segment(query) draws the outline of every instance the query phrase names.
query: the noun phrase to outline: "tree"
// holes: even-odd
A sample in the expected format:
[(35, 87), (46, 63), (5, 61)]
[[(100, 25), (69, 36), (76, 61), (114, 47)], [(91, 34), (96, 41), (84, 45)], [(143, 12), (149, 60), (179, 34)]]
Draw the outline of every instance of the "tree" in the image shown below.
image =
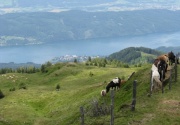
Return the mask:
[(79, 62), (78, 61), (75, 57), (74, 62), (75, 63)]
[(47, 68), (48, 67), (52, 66), (52, 63), (48, 61), (46, 64)]
[(90, 63), (91, 61), (91, 57), (89, 55), (88, 60)]
[(41, 71), (43, 74), (46, 70), (45, 69), (45, 65), (43, 63), (41, 66)]

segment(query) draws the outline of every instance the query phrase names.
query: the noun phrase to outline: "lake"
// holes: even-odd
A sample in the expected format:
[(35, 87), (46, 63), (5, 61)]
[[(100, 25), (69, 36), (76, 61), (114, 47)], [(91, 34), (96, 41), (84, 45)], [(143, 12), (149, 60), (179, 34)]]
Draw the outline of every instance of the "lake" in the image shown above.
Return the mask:
[(90, 56), (94, 56), (98, 55), (107, 56), (115, 52), (117, 52), (125, 48), (130, 47), (146, 47), (154, 49), (159, 47), (162, 46), (180, 46), (180, 32), (176, 32), (176, 33), (153, 34), (140, 36), (123, 37), (113, 38), (102, 38), (85, 40), (71, 41), (64, 41), (53, 43), (48, 43), (39, 45), (17, 46), (8, 46), (0, 47), (0, 63), (7, 63), (11, 62), (20, 63), (32, 62), (37, 63), (44, 63), (52, 59), (52, 58), (61, 56), (66, 55), (74, 55), (83, 56), (85, 55)]

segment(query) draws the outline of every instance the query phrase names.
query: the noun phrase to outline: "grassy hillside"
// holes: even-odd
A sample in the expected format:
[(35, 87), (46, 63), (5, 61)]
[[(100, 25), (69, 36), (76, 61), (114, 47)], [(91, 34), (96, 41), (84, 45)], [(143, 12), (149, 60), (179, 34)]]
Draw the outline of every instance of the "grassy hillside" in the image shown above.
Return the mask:
[[(0, 76), (1, 84), (0, 82), (0, 87), (6, 98), (1, 99), (0, 102), (2, 106), (0, 108), (0, 124), (10, 124), (14, 125), (27, 124), (35, 124), (40, 125), (44, 124), (48, 125), (63, 124), (65, 125), (75, 123), (76, 125), (79, 121), (79, 107), (95, 97), (100, 98), (100, 90), (104, 89), (105, 85), (104, 81), (108, 81), (117, 76), (121, 77), (122, 76), (127, 78), (134, 70), (136, 71), (137, 69), (130, 69), (106, 68), (88, 67), (83, 65), (67, 64), (58, 64), (48, 68), (48, 72), (43, 74), (42, 73), (32, 74), (16, 74), (16, 73)], [(25, 84), (28, 89), (18, 89), (21, 84)], [(56, 86), (58, 83), (60, 86), (60, 91), (56, 91)], [(14, 87), (17, 89), (14, 91), (9, 91), (9, 89)]]
[[(57, 64), (50, 67), (49, 68), (47, 73), (23, 74), (12, 73), (0, 76), (0, 88), (6, 97), (0, 100), (0, 125), (76, 125), (80, 124), (80, 113), (79, 109), (82, 105), (85, 110), (85, 124), (90, 125), (109, 125), (110, 116), (101, 114), (97, 115), (98, 116), (93, 115), (94, 105), (94, 101), (98, 103), (99, 107), (106, 107), (108, 112), (110, 101), (110, 92), (104, 97), (100, 97), (100, 92), (107, 84), (111, 79), (117, 76), (127, 79), (132, 72), (136, 72), (134, 76), (129, 81), (122, 85), (120, 91), (115, 91), (115, 124), (147, 124), (151, 125), (165, 123), (175, 124), (179, 123), (179, 104), (180, 100), (179, 96), (180, 84), (173, 84), (171, 92), (165, 88), (165, 94), (156, 93), (151, 97), (147, 97), (149, 86), (150, 65), (143, 66), (138, 68), (115, 68), (109, 67), (101, 68), (90, 66), (85, 66), (81, 64)], [(131, 104), (132, 98), (132, 84), (133, 80), (137, 80), (138, 85), (137, 88), (137, 103), (135, 112), (131, 112), (127, 105)], [(22, 84), (28, 88), (26, 89), (18, 89)], [(60, 91), (56, 91), (56, 85), (60, 84)], [(15, 87), (16, 91), (9, 91), (9, 89)]]
[[(128, 108), (121, 108), (121, 110), (116, 112), (117, 117), (115, 120), (117, 125), (119, 123), (124, 124), (137, 125), (141, 124), (142, 125), (157, 125), (162, 124), (162, 125), (166, 124), (167, 125), (169, 124), (174, 125), (180, 123), (179, 116), (180, 109), (179, 108), (180, 100), (179, 96), (180, 86), (179, 82), (174, 82), (173, 83), (172, 90), (168, 90), (168, 85), (165, 86), (165, 93), (163, 94), (162, 95), (161, 91), (155, 93), (150, 97), (147, 96), (149, 89), (149, 79), (150, 74), (149, 71), (149, 67), (146, 67), (135, 74), (133, 78), (130, 80), (137, 80), (137, 85), (138, 83), (137, 90), (137, 95), (136, 110), (135, 112), (131, 112)], [(134, 81), (131, 81), (122, 87), (122, 93), (118, 93), (118, 97), (120, 98), (124, 98), (125, 97), (121, 94), (124, 92), (131, 93), (129, 97), (133, 96), (132, 95), (131, 90), (132, 92), (132, 87), (131, 83)], [(119, 102), (120, 107), (125, 104), (131, 104), (131, 99), (130, 102), (120, 101), (116, 101)], [(128, 86), (131, 86), (129, 91), (125, 91)], [(117, 111), (119, 107), (117, 105)], [(179, 68), (178, 71), (180, 71)], [(178, 80), (179, 81), (179, 77)]]
[(157, 56), (162, 54), (163, 53), (157, 50), (152, 49), (143, 47), (130, 47), (126, 48), (118, 52), (113, 53), (107, 57), (110, 59), (115, 59), (128, 63), (134, 64), (141, 63), (145, 63), (149, 62), (152, 63), (152, 62)]

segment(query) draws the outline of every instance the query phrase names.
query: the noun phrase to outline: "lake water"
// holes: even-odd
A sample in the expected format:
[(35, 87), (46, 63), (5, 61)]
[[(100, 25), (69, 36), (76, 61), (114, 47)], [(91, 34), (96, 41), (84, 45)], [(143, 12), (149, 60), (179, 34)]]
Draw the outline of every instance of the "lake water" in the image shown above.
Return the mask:
[(0, 63), (6, 63), (10, 62), (21, 63), (31, 62), (38, 63), (44, 63), (53, 58), (65, 55), (76, 55), (81, 56), (85, 55), (90, 56), (94, 56), (98, 55), (107, 56), (115, 52), (117, 52), (125, 48), (130, 47), (141, 47), (156, 48), (160, 46), (180, 46), (180, 32), (175, 32), (177, 33), (159, 34), (155, 34), (140, 36), (125, 37), (115, 38), (110, 38), (92, 39), (88, 40), (68, 41), (64, 41), (56, 43), (50, 43), (39, 45), (20, 46), (16, 46), (0, 47)]

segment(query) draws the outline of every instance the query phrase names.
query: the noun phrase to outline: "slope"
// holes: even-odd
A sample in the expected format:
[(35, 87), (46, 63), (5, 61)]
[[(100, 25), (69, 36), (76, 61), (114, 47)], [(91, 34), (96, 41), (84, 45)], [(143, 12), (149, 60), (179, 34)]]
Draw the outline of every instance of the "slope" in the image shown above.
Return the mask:
[[(117, 125), (121, 124), (124, 125), (157, 125), (162, 124), (162, 125), (166, 124), (167, 125), (171, 124), (174, 125), (179, 124), (180, 120), (179, 117), (180, 113), (180, 100), (179, 93), (180, 89), (179, 78), (179, 73), (180, 69), (178, 66), (178, 78), (177, 82), (174, 82), (174, 78), (172, 84), (172, 88), (173, 89), (169, 90), (168, 85), (165, 86), (163, 95), (160, 91), (153, 93), (151, 97), (148, 96), (149, 91), (150, 75), (150, 65), (149, 65), (136, 72), (135, 74), (129, 81), (122, 85), (121, 90), (115, 92), (115, 97), (114, 118), (114, 124)], [(110, 122), (110, 116), (101, 116), (94, 118), (90, 117), (89, 119), (87, 118), (88, 123), (86, 122), (89, 125), (108, 125)], [(134, 80), (137, 80), (137, 89), (136, 106), (136, 110), (132, 112), (131, 109), (130, 111), (131, 107), (130, 105), (132, 101), (132, 84)], [(110, 98), (110, 94), (109, 94), (105, 97), (101, 98), (98, 104), (101, 106), (101, 102), (104, 106), (104, 103), (108, 105), (110, 105), (111, 100)]]
[(162, 54), (162, 52), (152, 49), (143, 47), (128, 47), (130, 48), (126, 48), (118, 52), (112, 54), (108, 56), (108, 59), (114, 59), (122, 61), (127, 63), (134, 64), (141, 63), (145, 63), (149, 62), (151, 63), (153, 59), (157, 56)]
[[(84, 64), (59, 63), (47, 68), (47, 73), (25, 74), (13, 73), (2, 75), (0, 77), (0, 88), (6, 97), (0, 100), (0, 125), (23, 125), (27, 124), (42, 125), (56, 125), (79, 124), (79, 107), (83, 105), (93, 98), (95, 97), (100, 98), (100, 92), (104, 87), (106, 82), (113, 78), (117, 76), (124, 77), (128, 77), (130, 73), (139, 69), (135, 68), (110, 68), (112, 67), (101, 68), (89, 66), (85, 66)], [(56, 86), (58, 83), (60, 86), (60, 91), (56, 91)], [(20, 85), (25, 85), (27, 89), (19, 89)], [(11, 88), (15, 88), (15, 91), (9, 91)]]
[[(93, 115), (94, 103), (97, 102), (98, 106), (102, 107), (103, 105), (109, 109), (110, 103), (110, 92), (104, 97), (100, 97), (100, 91), (105, 88), (108, 82), (113, 78), (117, 76), (127, 79), (132, 72), (136, 72), (130, 80), (123, 84), (120, 90), (115, 92), (115, 107), (114, 111), (115, 115), (115, 124), (138, 124), (157, 125), (160, 123), (166, 123), (175, 124), (179, 123), (179, 107), (180, 97), (179, 99), (180, 84), (173, 82), (172, 90), (170, 91), (165, 87), (165, 94), (155, 93), (150, 97), (146, 97), (149, 90), (150, 69), (151, 65), (144, 65), (141, 67), (119, 68), (113, 68), (109, 66), (102, 68), (91, 66), (85, 66), (84, 64), (64, 63), (56, 64), (48, 68), (46, 73), (24, 74), (13, 73), (0, 76), (0, 88), (6, 97), (0, 100), (0, 125), (71, 125), (76, 125), (80, 124), (80, 114), (79, 110), (80, 106), (83, 106), (85, 110), (85, 124), (92, 125), (109, 125), (110, 117), (108, 110), (106, 115), (101, 114), (96, 116)], [(132, 98), (132, 82), (137, 79), (137, 102), (135, 111), (131, 112), (128, 105), (131, 104)], [(17, 89), (22, 82), (26, 85), (27, 89)], [(56, 91), (56, 85), (60, 84), (60, 91)], [(14, 92), (8, 90), (13, 87), (17, 88)], [(180, 71), (179, 66), (177, 71)]]
[[(168, 124), (178, 124), (180, 120), (179, 119), (179, 108), (180, 100), (179, 96), (180, 86), (179, 82), (174, 83), (174, 78), (173, 81), (173, 85), (171, 90), (170, 91), (167, 84), (165, 87), (165, 93), (163, 94), (162, 95), (161, 91), (155, 93), (150, 97), (146, 96), (149, 91), (149, 85), (150, 77), (149, 79), (150, 73), (149, 68), (140, 71), (131, 79), (133, 80), (137, 80), (137, 95), (136, 110), (133, 114), (129, 109), (121, 109), (118, 114), (119, 114), (120, 119), (116, 120), (120, 122), (124, 120), (125, 124), (138, 125), (145, 125), (143, 124), (149, 125)], [(129, 104), (129, 102), (120, 102), (121, 107), (123, 104)], [(131, 89), (132, 92), (132, 85), (131, 85), (133, 81), (130, 81)], [(124, 97), (120, 94), (122, 98)], [(179, 77), (178, 80), (179, 81)]]

